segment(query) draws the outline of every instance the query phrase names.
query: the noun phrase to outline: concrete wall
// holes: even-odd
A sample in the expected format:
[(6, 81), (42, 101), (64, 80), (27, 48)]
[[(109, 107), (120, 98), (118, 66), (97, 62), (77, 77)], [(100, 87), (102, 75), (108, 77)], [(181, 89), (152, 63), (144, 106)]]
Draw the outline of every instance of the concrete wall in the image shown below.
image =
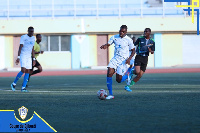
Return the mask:
[[(114, 46), (110, 46), (108, 50), (101, 50), (100, 46), (104, 44), (109, 40), (111, 36), (118, 33), (119, 28), (122, 24), (126, 24), (128, 27), (128, 32), (136, 34), (142, 34), (145, 27), (150, 27), (154, 33), (154, 37), (156, 44), (156, 50), (154, 55), (150, 54), (149, 58), (148, 67), (168, 67), (180, 65), (191, 64), (200, 64), (200, 60), (195, 57), (198, 53), (198, 49), (200, 48), (199, 41), (200, 41), (199, 36), (196, 35), (196, 23), (192, 24), (191, 21), (191, 17), (187, 17), (185, 18), (181, 17), (177, 19), (173, 17), (165, 18), (156, 17), (136, 18), (131, 17), (129, 18), (84, 18), (47, 19), (42, 19), (26, 20), (22, 19), (4, 20), (0, 20), (0, 47), (1, 45), (0, 54), (0, 69), (16, 67), (20, 67), (14, 64), (15, 59), (16, 60), (18, 48), (19, 39), (19, 35), (27, 33), (27, 27), (32, 26), (35, 28), (35, 33), (38, 33), (50, 35), (54, 34), (61, 35), (71, 35), (71, 50), (66, 52), (46, 52), (38, 57), (39, 62), (40, 62), (44, 69), (77, 69), (90, 67), (95, 66), (106, 66), (114, 54)], [(186, 32), (191, 33), (193, 34), (186, 34)], [(14, 35), (18, 35), (17, 37)]]
[(77, 18), (43, 19), (16, 19), (4, 20), (0, 20), (0, 34), (25, 34), (27, 30), (27, 27), (32, 26), (35, 28), (35, 33), (90, 33), (109, 33), (118, 32), (119, 28), (122, 24), (126, 24), (128, 27), (128, 31), (131, 32), (137, 32), (141, 33), (144, 29), (146, 27), (151, 27), (152, 31), (155, 32), (170, 32), (174, 31), (179, 32), (192, 32), (196, 33), (196, 18), (195, 16), (194, 25), (191, 21), (191, 17), (182, 17), (178, 16), (178, 18), (176, 17), (164, 17), (166, 18), (158, 17), (146, 17), (142, 18), (138, 17), (114, 18), (116, 17), (92, 18)]

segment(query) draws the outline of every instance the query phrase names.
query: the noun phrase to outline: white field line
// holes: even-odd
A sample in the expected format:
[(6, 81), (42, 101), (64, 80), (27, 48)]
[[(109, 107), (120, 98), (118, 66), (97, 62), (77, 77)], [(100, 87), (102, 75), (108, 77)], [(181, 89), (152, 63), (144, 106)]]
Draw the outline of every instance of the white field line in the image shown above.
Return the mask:
[[(164, 90), (154, 91), (148, 90), (150, 91), (146, 90), (134, 90), (136, 91), (132, 90), (134, 91), (129, 94), (133, 93), (131, 94), (138, 93), (200, 93), (200, 90), (173, 90), (175, 91), (171, 90)], [(81, 93), (92, 93), (96, 92), (96, 90), (94, 91), (41, 91), (43, 90), (39, 91), (39, 90), (37, 91), (31, 90), (27, 93), (78, 93), (76, 92)], [(12, 92), (12, 90), (8, 90), (0, 89), (0, 91), (3, 91)], [(16, 90), (16, 92), (20, 92), (20, 90)]]

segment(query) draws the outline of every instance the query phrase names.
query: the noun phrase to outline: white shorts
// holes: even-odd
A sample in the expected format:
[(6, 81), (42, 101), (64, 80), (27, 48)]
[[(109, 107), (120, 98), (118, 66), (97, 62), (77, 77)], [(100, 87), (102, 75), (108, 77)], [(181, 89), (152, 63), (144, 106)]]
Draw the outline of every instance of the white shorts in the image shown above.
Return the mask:
[(27, 57), (21, 56), (20, 59), (20, 63), (21, 67), (23, 67), (27, 69), (32, 69), (32, 58), (31, 57)]
[(108, 65), (108, 67), (113, 68), (115, 69), (116, 73), (123, 76), (127, 70), (128, 68), (126, 64), (126, 60), (123, 58), (119, 58), (113, 57), (110, 61)]

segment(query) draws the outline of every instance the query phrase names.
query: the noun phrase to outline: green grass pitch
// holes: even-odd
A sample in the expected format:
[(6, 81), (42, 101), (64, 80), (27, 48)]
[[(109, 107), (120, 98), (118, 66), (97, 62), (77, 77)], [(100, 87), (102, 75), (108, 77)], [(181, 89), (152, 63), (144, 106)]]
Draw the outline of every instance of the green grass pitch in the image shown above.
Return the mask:
[(107, 90), (106, 83), (106, 75), (93, 75), (71, 76), (33, 76), (28, 84), (29, 93), (22, 93), (20, 92), (23, 76), (19, 81), (16, 88), (19, 91), (13, 92), (11, 91), (10, 86), (15, 77), (0, 77), (0, 110), (13, 109), (17, 112), (19, 107), (24, 106), (29, 109), (27, 119), (31, 117), (34, 110), (54, 128), (60, 133), (82, 133), (86, 132), (97, 133), (107, 132), (122, 133), (135, 133), (146, 132), (159, 133), (164, 132), (177, 133), (200, 132), (200, 73), (174, 73), (172, 74), (145, 74), (139, 82), (132, 88), (133, 92), (126, 92), (123, 88), (125, 83), (118, 84), (120, 83), (115, 82), (115, 75), (113, 78), (113, 92), (116, 99), (108, 100), (99, 100), (96, 95), (97, 91), (102, 88)]

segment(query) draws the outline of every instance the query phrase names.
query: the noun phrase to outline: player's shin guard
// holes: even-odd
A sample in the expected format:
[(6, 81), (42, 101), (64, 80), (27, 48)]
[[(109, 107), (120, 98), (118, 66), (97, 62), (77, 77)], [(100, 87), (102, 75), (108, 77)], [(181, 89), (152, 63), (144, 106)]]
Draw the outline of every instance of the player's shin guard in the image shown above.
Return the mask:
[(24, 78), (23, 85), (22, 83), (22, 88), (25, 88), (27, 84), (29, 76), (29, 73), (25, 73)]
[(112, 95), (113, 95), (112, 90), (112, 77), (107, 77), (107, 87), (109, 91), (109, 94)]
[(17, 81), (20, 79), (23, 74), (24, 73), (20, 71), (17, 75), (13, 83), (16, 85)]

